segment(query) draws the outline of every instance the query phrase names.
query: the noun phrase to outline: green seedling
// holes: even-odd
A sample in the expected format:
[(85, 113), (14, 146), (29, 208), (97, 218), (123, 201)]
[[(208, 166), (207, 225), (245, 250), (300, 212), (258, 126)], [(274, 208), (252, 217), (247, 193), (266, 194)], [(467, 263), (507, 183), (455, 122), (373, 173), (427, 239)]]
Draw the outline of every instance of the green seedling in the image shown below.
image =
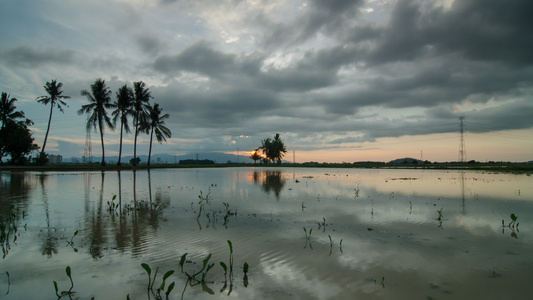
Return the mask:
[(233, 249), (232, 242), (229, 240), (227, 240), (228, 245), (230, 250), (230, 256), (229, 263), (230, 273), (230, 277), (232, 276), (233, 270)]
[(249, 266), (248, 263), (245, 262), (243, 266), (243, 270), (244, 274), (243, 279), (243, 283), (244, 287), (247, 287), (249, 283), (248, 281), (248, 277), (247, 274)]
[(323, 216), (323, 222), (318, 222), (318, 227), (319, 231), (321, 227), (323, 228), (323, 232), (325, 232), (327, 224), (326, 225), (326, 220)]
[(151, 275), (152, 271), (149, 265), (145, 263), (142, 263), (141, 265), (146, 272), (147, 272), (149, 281), (148, 282), (147, 291), (152, 290), (153, 286), (154, 282), (155, 284), (155, 279), (157, 275), (159, 267), (158, 268), (157, 267), (153, 278), (153, 282)]
[(441, 208), (441, 209), (437, 211), (439, 215), (440, 216), (436, 219), (439, 221), (441, 221), (443, 217), (442, 212), (443, 208)]
[(68, 245), (73, 246), (74, 244), (73, 240), (74, 238), (74, 237), (78, 235), (78, 230), (76, 230), (72, 236), (70, 240), (71, 241), (67, 241), (67, 246), (70, 246)]
[(8, 295), (9, 293), (10, 285), (10, 281), (9, 272), (6, 271), (5, 274), (6, 272), (8, 282), (8, 286), (7, 291), (5, 295)]
[(113, 201), (116, 200), (117, 196), (118, 195), (113, 195), (113, 196), (110, 203), (110, 201), (107, 201), (108, 207), (109, 212), (112, 213), (116, 211), (116, 210), (119, 206), (118, 204)]
[(180, 259), (179, 265), (180, 265), (181, 272), (184, 273), (184, 268), (183, 270), (184, 264), (186, 261), (186, 259), (187, 253), (186, 253), (182, 255)]
[[(161, 284), (159, 288), (159, 290), (164, 290), (165, 288), (166, 279), (168, 279), (168, 277), (172, 275), (175, 271), (173, 270), (169, 270), (171, 271), (168, 271), (164, 274), (162, 283)], [(155, 278), (154, 279), (155, 281)], [(170, 286), (169, 287), (170, 289)]]
[(303, 229), (305, 233), (306, 240), (310, 240), (313, 228), (312, 230), (312, 227), (309, 231), (309, 234), (307, 234), (307, 229), (304, 227)]
[(312, 246), (310, 238), (311, 238), (312, 230), (313, 230), (312, 227), (309, 231), (309, 235), (307, 232), (307, 229), (304, 227), (303, 229), (305, 233), (306, 242), (305, 243), (304, 249), (308, 247), (307, 246), (308, 242), (309, 242), (310, 249), (313, 249)]
[(71, 286), (69, 290), (67, 291), (62, 291), (60, 295), (59, 291), (58, 286), (56, 281), (53, 281), (53, 284), (55, 289), (56, 295), (58, 298), (59, 299), (63, 296), (68, 295), (69, 297), (73, 294), (77, 292), (73, 291), (72, 291), (74, 284), (73, 285), (73, 280), (71, 274), (71, 270), (70, 266), (67, 266), (65, 271), (71, 283)]
[(224, 262), (220, 262), (220, 266), (223, 268), (224, 272), (224, 276), (228, 275), (227, 274), (227, 266)]
[(513, 213), (509, 216), (511, 217), (511, 221), (508, 225), (509, 228), (515, 228), (516, 223), (517, 219), (517, 216)]
[(328, 237), (330, 241), (330, 250), (329, 254), (331, 257), (332, 251), (333, 243), (332, 239), (330, 235), (328, 235)]
[(175, 282), (172, 282), (168, 287), (166, 292), (165, 293), (167, 299), (168, 299), (170, 292), (174, 289), (175, 285)]

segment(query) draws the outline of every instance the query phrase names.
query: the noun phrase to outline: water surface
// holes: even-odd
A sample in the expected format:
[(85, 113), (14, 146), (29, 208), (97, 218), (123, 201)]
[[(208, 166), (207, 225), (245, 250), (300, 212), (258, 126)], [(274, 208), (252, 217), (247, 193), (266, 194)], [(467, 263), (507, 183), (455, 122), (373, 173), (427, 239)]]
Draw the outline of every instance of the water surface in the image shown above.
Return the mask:
[[(0, 262), (0, 293), (3, 299), (56, 299), (53, 280), (61, 290), (68, 290), (71, 285), (64, 268), (70, 266), (76, 294), (71, 298), (97, 299), (155, 299), (154, 295), (146, 291), (148, 277), (140, 263), (159, 269), (155, 285), (160, 286), (163, 272), (175, 270), (165, 283), (176, 282), (169, 299), (400, 299), (530, 299), (530, 280), (533, 276), (533, 181), (530, 176), (472, 171), (404, 170), (371, 169), (226, 168), (222, 169), (166, 169), (112, 172), (0, 172), (0, 214), (4, 225), (10, 220), (16, 226), (2, 242), (3, 258)], [(201, 269), (203, 260), (210, 254), (213, 267), (206, 275), (207, 285), (187, 286), (187, 277), (179, 268), (180, 257), (186, 253), (188, 258), (183, 271), (191, 274)], [(225, 276), (219, 261), (230, 265), (229, 239), (233, 248), (233, 273)], [(518, 217), (518, 226), (509, 227), (512, 212)], [(250, 266), (245, 283), (243, 268), (245, 261)]]

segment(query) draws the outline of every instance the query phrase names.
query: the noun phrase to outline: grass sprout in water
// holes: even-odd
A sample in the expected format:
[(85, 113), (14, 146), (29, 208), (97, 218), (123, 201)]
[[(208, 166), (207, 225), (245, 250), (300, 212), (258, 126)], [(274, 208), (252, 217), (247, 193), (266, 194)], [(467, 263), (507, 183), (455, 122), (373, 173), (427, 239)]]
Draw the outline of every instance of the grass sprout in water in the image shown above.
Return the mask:
[[(153, 287), (155, 283), (159, 267), (157, 267), (153, 277), (153, 279), (152, 280), (151, 273), (152, 271), (149, 265), (145, 263), (142, 263), (141, 265), (148, 275), (148, 282), (147, 291), (151, 292), (156, 298), (157, 299), (161, 299), (160, 294), (161, 291), (164, 291), (166, 284), (166, 280), (175, 272), (174, 270), (170, 270), (166, 272), (163, 276), (162, 282), (158, 289), (157, 287), (156, 293), (153, 291)], [(172, 282), (168, 287), (166, 292), (165, 293), (165, 294), (168, 300), (168, 296), (173, 289), (176, 283)]]
[(64, 296), (68, 296), (69, 298), (75, 293), (77, 292), (73, 291), (72, 291), (74, 284), (73, 285), (73, 280), (71, 274), (71, 270), (70, 266), (67, 266), (65, 270), (66, 274), (70, 281), (71, 285), (70, 289), (67, 291), (62, 291), (60, 294), (59, 291), (58, 285), (56, 281), (53, 281), (53, 284), (55, 289), (56, 295), (58, 298), (59, 299), (63, 297)]
[(304, 249), (307, 248), (308, 242), (309, 244), (309, 246), (312, 251), (313, 247), (312, 249), (311, 239), (311, 235), (313, 230), (312, 227), (309, 231), (309, 233), (307, 233), (307, 229), (304, 227), (303, 229), (305, 233), (305, 237), (306, 241), (305, 244)]

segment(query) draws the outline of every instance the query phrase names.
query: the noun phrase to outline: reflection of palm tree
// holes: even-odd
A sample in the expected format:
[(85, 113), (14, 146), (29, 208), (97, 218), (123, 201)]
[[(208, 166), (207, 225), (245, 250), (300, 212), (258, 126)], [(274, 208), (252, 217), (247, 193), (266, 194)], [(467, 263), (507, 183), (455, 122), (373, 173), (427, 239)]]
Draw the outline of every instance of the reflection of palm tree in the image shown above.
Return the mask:
[(84, 90), (80, 91), (82, 96), (86, 96), (90, 103), (81, 107), (77, 114), (91, 114), (88, 119), (86, 125), (88, 131), (92, 126), (96, 130), (97, 125), (100, 132), (102, 151), (102, 166), (105, 166), (105, 159), (104, 140), (103, 138), (105, 125), (112, 129), (114, 128), (113, 124), (107, 113), (106, 109), (115, 108), (114, 104), (110, 103), (111, 99), (110, 96), (111, 92), (102, 79), (97, 79), (94, 84), (91, 85), (91, 92)]
[[(278, 171), (263, 171), (264, 179), (261, 186), (261, 189), (268, 194), (272, 191), (274, 192), (275, 196), (279, 199), (280, 194), (282, 190), (286, 183), (282, 176), (282, 172)], [(258, 172), (254, 172), (253, 176), (255, 184), (257, 184), (259, 175)]]
[(42, 248), (42, 255), (46, 254), (48, 258), (51, 258), (53, 254), (58, 254), (57, 246), (52, 235), (50, 224), (49, 207), (47, 195), (46, 196), (45, 182), (48, 176), (42, 173), (39, 177), (40, 184), (41, 184), (43, 200), (45, 211), (47, 227), (47, 232), (46, 239)]
[(149, 153), (148, 158), (147, 165), (150, 166), (150, 162), (152, 146), (153, 135), (155, 132), (156, 139), (160, 144), (162, 141), (166, 141), (166, 137), (171, 137), (171, 132), (165, 125), (165, 119), (169, 118), (169, 114), (162, 114), (162, 109), (160, 108), (158, 103), (155, 103), (153, 107), (149, 107), (148, 111), (149, 115), (149, 121), (142, 124), (141, 128), (146, 132), (150, 131), (150, 140)]
[(51, 119), (52, 119), (53, 107), (57, 106), (60, 111), (64, 112), (61, 106), (62, 105), (66, 106), (67, 104), (61, 99), (68, 99), (71, 97), (62, 95), (63, 91), (61, 90), (62, 86), (61, 82), (57, 83), (57, 80), (51, 80), (51, 82), (47, 82), (45, 86), (43, 86), (48, 95), (37, 97), (37, 102), (47, 105), (49, 102), (51, 106), (49, 118), (46, 134), (41, 151), (41, 156), (44, 152), (48, 135), (50, 129)]
[(93, 259), (97, 259), (103, 257), (102, 250), (102, 246), (105, 242), (105, 234), (103, 226), (102, 212), (103, 208), (103, 196), (104, 186), (105, 172), (101, 171), (101, 185), (98, 205), (97, 206), (96, 212), (93, 212), (91, 223), (91, 227), (90, 231), (91, 233), (91, 237), (90, 252)]
[(120, 138), (119, 155), (118, 159), (117, 166), (121, 166), (122, 143), (123, 137), (123, 129), (128, 133), (132, 132), (131, 131), (128, 122), (128, 116), (135, 114), (132, 109), (134, 97), (133, 90), (124, 85), (120, 88), (116, 94), (117, 98), (117, 101), (115, 101), (116, 110), (112, 111), (114, 125), (120, 117)]

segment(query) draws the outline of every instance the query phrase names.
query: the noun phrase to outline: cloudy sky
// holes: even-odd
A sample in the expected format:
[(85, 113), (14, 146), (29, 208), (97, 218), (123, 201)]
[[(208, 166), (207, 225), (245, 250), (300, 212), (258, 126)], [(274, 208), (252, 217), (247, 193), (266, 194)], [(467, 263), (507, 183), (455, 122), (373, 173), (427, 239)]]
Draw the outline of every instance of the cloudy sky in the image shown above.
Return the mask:
[[(43, 85), (54, 78), (63, 83), (65, 95), (71, 96), (64, 114), (55, 110), (46, 151), (61, 154), (66, 158), (83, 155), (86, 118), (75, 113), (87, 100), (79, 95), (98, 78), (104, 79), (114, 94), (121, 85), (144, 81), (163, 110), (170, 115), (166, 125), (173, 131), (167, 144), (154, 144), (153, 153), (182, 154), (215, 151), (244, 154), (260, 145), (262, 139), (280, 133), (289, 151), (287, 160), (328, 162), (385, 161), (402, 157), (414, 157), (432, 161), (453, 161), (458, 159), (460, 140), (458, 117), (464, 116), (466, 159), (518, 161), (533, 160), (533, 17), (533, 2), (528, 0), (330, 0), (293, 1), (225, 0), (102, 0), (80, 1), (41, 0), (5, 0), (0, 11), (0, 90), (18, 99), (17, 107), (36, 123), (32, 128), (37, 143), (42, 146), (50, 109), (34, 99), (45, 94)], [(105, 134), (106, 155), (118, 155), (118, 133), (107, 130)], [(133, 154), (133, 135), (126, 135), (125, 155)], [(93, 132), (93, 155), (100, 153), (98, 134)], [(148, 136), (142, 135), (138, 152), (147, 152)]]

